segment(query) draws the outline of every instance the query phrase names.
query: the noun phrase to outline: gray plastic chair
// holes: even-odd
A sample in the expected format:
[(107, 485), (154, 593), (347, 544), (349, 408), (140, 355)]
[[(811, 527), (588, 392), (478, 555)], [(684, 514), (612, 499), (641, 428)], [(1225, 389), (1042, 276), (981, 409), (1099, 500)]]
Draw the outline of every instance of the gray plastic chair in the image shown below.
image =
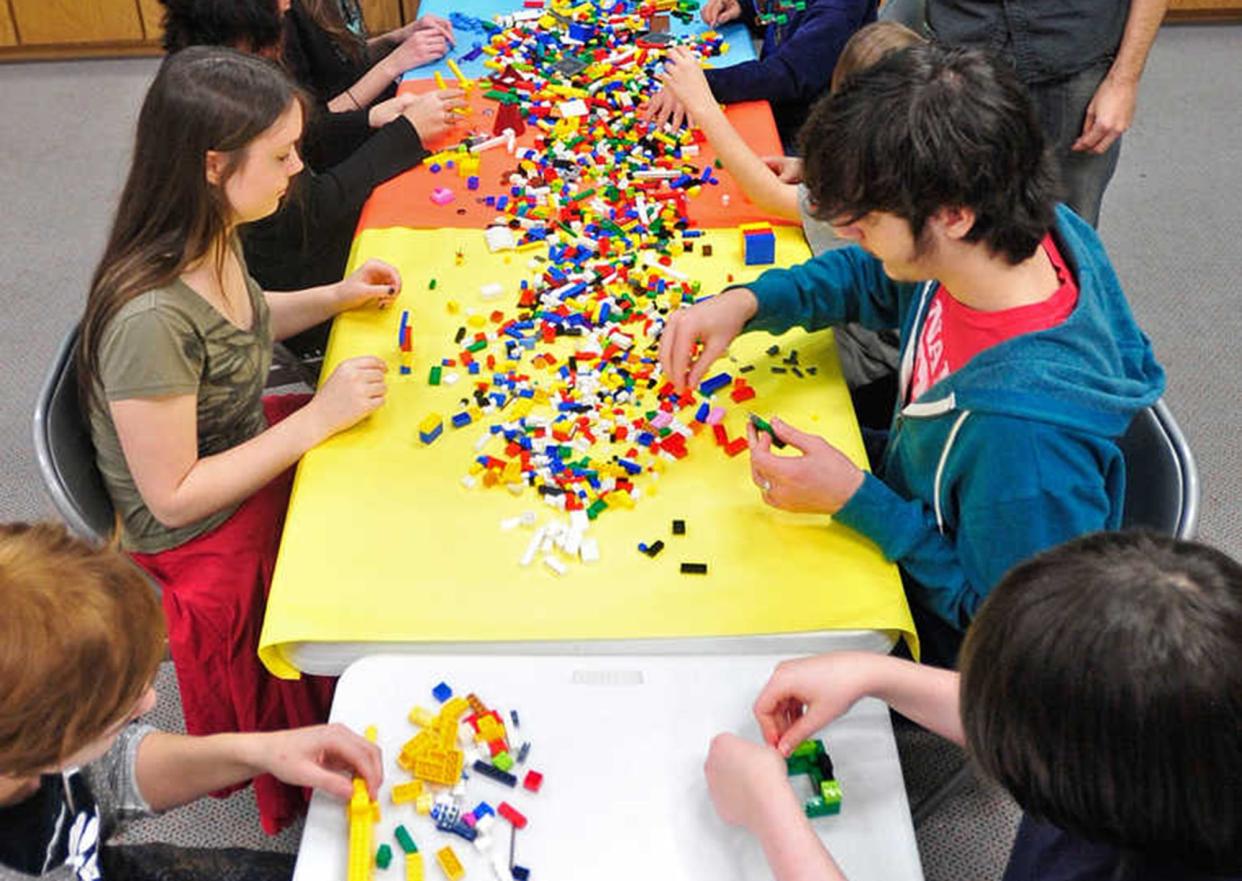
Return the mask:
[(97, 466), (89, 428), (80, 405), (76, 377), (75, 362), (80, 330), (76, 325), (63, 342), (37, 400), (33, 423), (34, 445), (39, 468), (46, 488), (56, 509), (72, 531), (80, 537), (98, 543), (106, 541), (113, 532), (115, 520), (114, 509)]
[(1162, 399), (1136, 416), (1119, 444), (1126, 461), (1126, 490), (1122, 528), (1144, 528), (1188, 541), (1196, 536), (1200, 502), (1200, 484), (1194, 457), (1175, 419)]

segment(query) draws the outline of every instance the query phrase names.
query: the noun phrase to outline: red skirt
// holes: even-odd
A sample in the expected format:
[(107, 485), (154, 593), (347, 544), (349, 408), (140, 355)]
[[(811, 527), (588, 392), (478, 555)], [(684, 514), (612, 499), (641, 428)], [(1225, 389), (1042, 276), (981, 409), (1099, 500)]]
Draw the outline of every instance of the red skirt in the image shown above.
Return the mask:
[[(336, 682), (335, 678), (304, 676), (299, 680), (281, 680), (271, 675), (258, 660), (259, 637), (295, 469), (289, 468), (241, 504), (234, 514), (218, 527), (175, 548), (153, 554), (133, 553), (132, 558), (162, 585), (170, 650), (176, 671), (187, 730), (190, 735), (281, 730), (326, 722)], [(275, 834), (306, 811), (306, 795), (302, 788), (284, 784), (268, 774), (254, 780), (261, 823), (267, 834)], [(307, 403), (309, 395), (267, 396), (263, 402), (269, 424), (276, 423)], [(213, 794), (222, 797), (241, 787)]]

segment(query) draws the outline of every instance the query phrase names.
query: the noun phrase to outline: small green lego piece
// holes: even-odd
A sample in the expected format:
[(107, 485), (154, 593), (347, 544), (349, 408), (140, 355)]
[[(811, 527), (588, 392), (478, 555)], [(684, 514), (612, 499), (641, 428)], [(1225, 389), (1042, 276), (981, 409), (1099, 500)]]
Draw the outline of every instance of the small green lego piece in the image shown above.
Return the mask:
[(492, 758), (492, 764), (503, 771), (508, 772), (515, 764), (513, 757), (506, 751), (502, 751)]
[(791, 755), (786, 761), (787, 776), (795, 776), (812, 773), (815, 769), (815, 764), (810, 758), (803, 756)]
[(606, 502), (602, 499), (598, 499), (587, 508), (587, 513), (590, 520), (595, 520), (608, 506)]
[(429, 380), (429, 384), (433, 386), (439, 386), (441, 383), (442, 373), (442, 369), (440, 365), (435, 365), (430, 368)]
[(777, 448), (784, 448), (787, 444), (778, 438), (769, 422), (759, 415), (752, 412), (748, 414), (750, 423), (759, 431), (766, 433), (770, 436), (773, 445)]
[(820, 791), (823, 799), (827, 805), (833, 808), (833, 814), (840, 811), (843, 794), (839, 782), (834, 779), (821, 782), (820, 787)]
[(433, 278), (429, 280), (428, 290), (432, 290), (436, 289), (437, 283), (437, 279)]
[(394, 831), (394, 836), (406, 854), (410, 854), (419, 852), (417, 846), (409, 833), (403, 825), (398, 825)]
[(812, 819), (839, 813), (840, 808), (839, 804), (832, 806), (828, 805), (822, 797), (814, 797), (806, 801), (803, 806), (804, 813), (808, 818)]
[(379, 869), (387, 869), (391, 862), (393, 854), (389, 844), (381, 844), (377, 851), (375, 859), (376, 864)]
[[(816, 756), (825, 749), (820, 740), (806, 740), (801, 743), (791, 752), (790, 756), (808, 757), (812, 758)], [(762, 430), (770, 430), (770, 427), (765, 429), (757, 425)], [(757, 418), (752, 415), (752, 422)]]

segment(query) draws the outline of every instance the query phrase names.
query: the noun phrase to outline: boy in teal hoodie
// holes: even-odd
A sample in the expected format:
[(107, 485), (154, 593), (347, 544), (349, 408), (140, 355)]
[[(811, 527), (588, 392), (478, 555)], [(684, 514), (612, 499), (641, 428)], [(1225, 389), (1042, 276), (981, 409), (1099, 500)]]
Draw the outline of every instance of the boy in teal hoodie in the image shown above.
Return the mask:
[(769, 270), (752, 283), (670, 316), (661, 339), (661, 365), (675, 384), (694, 386), (739, 332), (821, 328), (853, 320), (873, 329), (898, 328), (903, 343), (899, 390), (886, 447), (872, 474), (865, 474), (827, 442), (774, 419), (775, 434), (803, 455), (776, 456), (766, 435), (752, 435), (752, 475), (768, 503), (788, 510), (822, 512), (871, 539), (901, 569), (928, 661), (952, 665), (962, 634), (986, 595), (1011, 566), (1046, 548), (1086, 532), (1119, 527), (1124, 496), (1124, 460), (1116, 443), (1138, 411), (1159, 399), (1165, 380), (1093, 229), (1056, 200), (1056, 175), (1025, 93), (1009, 69), (980, 52), (932, 45), (895, 52), (816, 108), (802, 133), (806, 181), (818, 215), (855, 244), (786, 270)]

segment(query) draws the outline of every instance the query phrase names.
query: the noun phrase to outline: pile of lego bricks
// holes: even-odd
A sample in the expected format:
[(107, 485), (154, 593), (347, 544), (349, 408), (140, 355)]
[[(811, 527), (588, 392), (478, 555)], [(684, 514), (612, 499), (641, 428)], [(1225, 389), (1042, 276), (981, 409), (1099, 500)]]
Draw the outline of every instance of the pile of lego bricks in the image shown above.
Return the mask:
[[(585, 510), (592, 520), (609, 508), (630, 507), (642, 495), (637, 483), (687, 455), (686, 440), (709, 427), (721, 450), (732, 457), (747, 449), (745, 437), (729, 438), (722, 424), (728, 405), (722, 391), (736, 404), (755, 396), (744, 377), (721, 373), (680, 394), (660, 373), (656, 345), (669, 313), (699, 299), (700, 285), (675, 268), (676, 257), (693, 250), (701, 233), (687, 216), (687, 203), (718, 183), (712, 167), (695, 166), (701, 136), (697, 131), (660, 129), (642, 119), (639, 110), (658, 84), (654, 78), (675, 38), (651, 32), (651, 19), (673, 6), (666, 2), (632, 8), (623, 3), (554, 4), (508, 21), (482, 48), (493, 73), (484, 96), (501, 102), (493, 138), (484, 135), (427, 159), (431, 167), (464, 167), (484, 148), (512, 150), (514, 167), (504, 180), (507, 191), (482, 197), (498, 214), (485, 234), (491, 250), (527, 255), (533, 278), (520, 282), (515, 309), (470, 315), (456, 333), (457, 354), (429, 368), (428, 384), (456, 383), (465, 377), (472, 384), (448, 420), (455, 429), (488, 420), (463, 484), (535, 489), (547, 504), (564, 511)], [(771, 230), (742, 230), (749, 263), (772, 263)], [(726, 49), (713, 31), (688, 40), (695, 53), (707, 58)], [(428, 414), (419, 427), (422, 443), (435, 442), (445, 423), (441, 414)], [(534, 146), (517, 148), (513, 137), (527, 127), (535, 129)], [(489, 283), (479, 291), (484, 301), (500, 296), (503, 286)], [(409, 335), (401, 338), (404, 365)]]

